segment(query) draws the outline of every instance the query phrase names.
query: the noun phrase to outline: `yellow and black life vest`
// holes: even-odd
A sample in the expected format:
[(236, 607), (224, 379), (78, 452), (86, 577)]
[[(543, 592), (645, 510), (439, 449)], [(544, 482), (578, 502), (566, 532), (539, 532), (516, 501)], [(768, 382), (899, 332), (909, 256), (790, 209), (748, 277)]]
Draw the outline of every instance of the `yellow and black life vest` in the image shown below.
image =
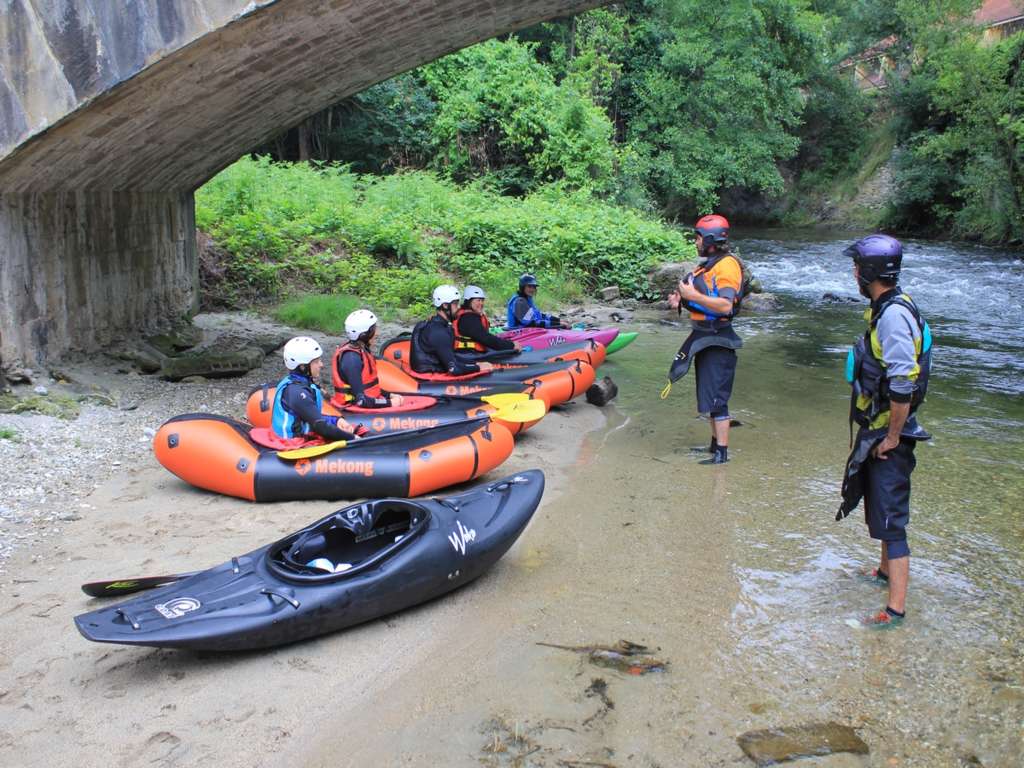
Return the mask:
[[(459, 329), (459, 321), (465, 314), (478, 314), (467, 308), (457, 310), (458, 311), (453, 322), (453, 327), (455, 335), (455, 342), (454, 347), (456, 351), (467, 352), (478, 352), (482, 353), (487, 352), (487, 348), (482, 344), (467, 336), (462, 335)], [(480, 319), (483, 328), (485, 332), (489, 332), (489, 321), (486, 315), (479, 314)]]
[(908, 378), (916, 384), (909, 411), (913, 414), (924, 400), (927, 392), (930, 370), (932, 339), (930, 329), (909, 295), (893, 291), (889, 295), (881, 297), (876, 307), (874, 303), (864, 313), (869, 328), (848, 353), (846, 377), (853, 389), (851, 397), (851, 420), (868, 429), (881, 429), (888, 426), (890, 418), (890, 401), (889, 378), (883, 356), (882, 344), (878, 336), (877, 325), (884, 312), (892, 305), (898, 304), (909, 310), (917, 323), (920, 333), (915, 339), (916, 363)]

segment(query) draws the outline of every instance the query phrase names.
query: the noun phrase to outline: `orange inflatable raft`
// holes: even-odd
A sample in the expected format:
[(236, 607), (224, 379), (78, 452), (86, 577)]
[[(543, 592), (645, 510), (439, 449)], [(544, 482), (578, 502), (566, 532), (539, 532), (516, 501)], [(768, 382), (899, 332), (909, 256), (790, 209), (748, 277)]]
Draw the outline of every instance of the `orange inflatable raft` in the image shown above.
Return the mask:
[[(436, 397), (418, 396), (406, 396), (401, 406), (369, 409), (350, 406), (340, 409), (325, 400), (322, 407), (324, 413), (335, 416), (341, 416), (352, 425), (361, 425), (376, 434), (412, 429), (431, 427), (478, 416), (488, 416), (515, 436), (536, 424), (538, 420), (526, 422), (506, 421), (494, 415), (500, 410), (493, 405), (469, 398), (453, 398), (441, 395)], [(250, 392), (246, 408), (246, 418), (255, 427), (270, 427), (277, 383), (268, 383)]]
[[(587, 339), (538, 348), (526, 347), (522, 352), (515, 354), (500, 352), (491, 352), (479, 354), (459, 352), (460, 357), (488, 361), (493, 363), (499, 371), (513, 368), (578, 359), (596, 369), (605, 361), (607, 355), (606, 348), (595, 340)], [(408, 363), (410, 359), (411, 333), (406, 332), (381, 344), (379, 358), (395, 362), (406, 370), (410, 370)]]
[(164, 467), (193, 486), (216, 492), (258, 502), (319, 499), (345, 499), (416, 496), (477, 478), (506, 461), (515, 443), (509, 431), (485, 416), (430, 428), (374, 436), (352, 441), (348, 446), (317, 457), (289, 460), (280, 457), (277, 451), (259, 445), (250, 438), (250, 427), (233, 419), (207, 414), (191, 414), (172, 418), (159, 429), (153, 441), (155, 456)]
[(377, 366), (380, 385), (385, 391), (426, 395), (463, 395), (496, 391), (510, 391), (502, 388), (510, 384), (522, 387), (536, 397), (543, 398), (549, 409), (583, 394), (595, 381), (595, 370), (588, 364), (578, 360), (553, 362), (520, 367), (511, 367), (460, 376), (450, 376), (446, 374), (423, 374), (414, 372), (387, 359), (380, 359)]

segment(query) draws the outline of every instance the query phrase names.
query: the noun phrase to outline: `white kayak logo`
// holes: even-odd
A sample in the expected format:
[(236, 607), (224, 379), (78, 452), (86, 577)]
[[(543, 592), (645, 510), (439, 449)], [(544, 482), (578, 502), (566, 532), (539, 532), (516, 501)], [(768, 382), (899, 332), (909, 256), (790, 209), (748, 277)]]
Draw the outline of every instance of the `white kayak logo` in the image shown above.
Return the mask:
[(155, 604), (154, 609), (167, 619), (179, 618), (190, 612), (194, 611), (201, 607), (200, 601), (191, 597), (181, 597), (162, 604)]
[(475, 529), (467, 529), (460, 521), (456, 520), (457, 529), (448, 535), (448, 539), (457, 553), (464, 555), (466, 551), (467, 544), (476, 539), (476, 533)]

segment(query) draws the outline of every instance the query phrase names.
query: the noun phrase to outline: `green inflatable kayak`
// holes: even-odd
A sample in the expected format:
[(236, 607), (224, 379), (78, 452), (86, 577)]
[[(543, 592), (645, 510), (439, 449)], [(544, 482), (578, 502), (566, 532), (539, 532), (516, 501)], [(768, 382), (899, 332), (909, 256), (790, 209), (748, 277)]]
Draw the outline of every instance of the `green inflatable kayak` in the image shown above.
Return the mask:
[(606, 354), (610, 355), (615, 353), (632, 343), (638, 335), (638, 332), (620, 332), (616, 338), (610, 342), (606, 349)]

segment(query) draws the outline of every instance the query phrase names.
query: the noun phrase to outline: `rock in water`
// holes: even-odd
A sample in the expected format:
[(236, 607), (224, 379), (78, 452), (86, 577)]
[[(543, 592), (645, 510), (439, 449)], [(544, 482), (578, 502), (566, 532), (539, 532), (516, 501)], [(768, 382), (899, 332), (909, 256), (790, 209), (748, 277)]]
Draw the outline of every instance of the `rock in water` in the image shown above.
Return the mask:
[(823, 756), (841, 752), (866, 755), (869, 751), (867, 744), (857, 735), (853, 728), (833, 722), (801, 725), (747, 732), (738, 737), (737, 741), (744, 753), (760, 767), (807, 757)]
[(586, 392), (586, 400), (590, 403), (602, 407), (616, 397), (618, 392), (618, 387), (610, 377), (606, 376), (599, 381), (593, 384)]
[(600, 294), (603, 301), (611, 301), (620, 297), (621, 293), (619, 286), (615, 285), (601, 289)]

